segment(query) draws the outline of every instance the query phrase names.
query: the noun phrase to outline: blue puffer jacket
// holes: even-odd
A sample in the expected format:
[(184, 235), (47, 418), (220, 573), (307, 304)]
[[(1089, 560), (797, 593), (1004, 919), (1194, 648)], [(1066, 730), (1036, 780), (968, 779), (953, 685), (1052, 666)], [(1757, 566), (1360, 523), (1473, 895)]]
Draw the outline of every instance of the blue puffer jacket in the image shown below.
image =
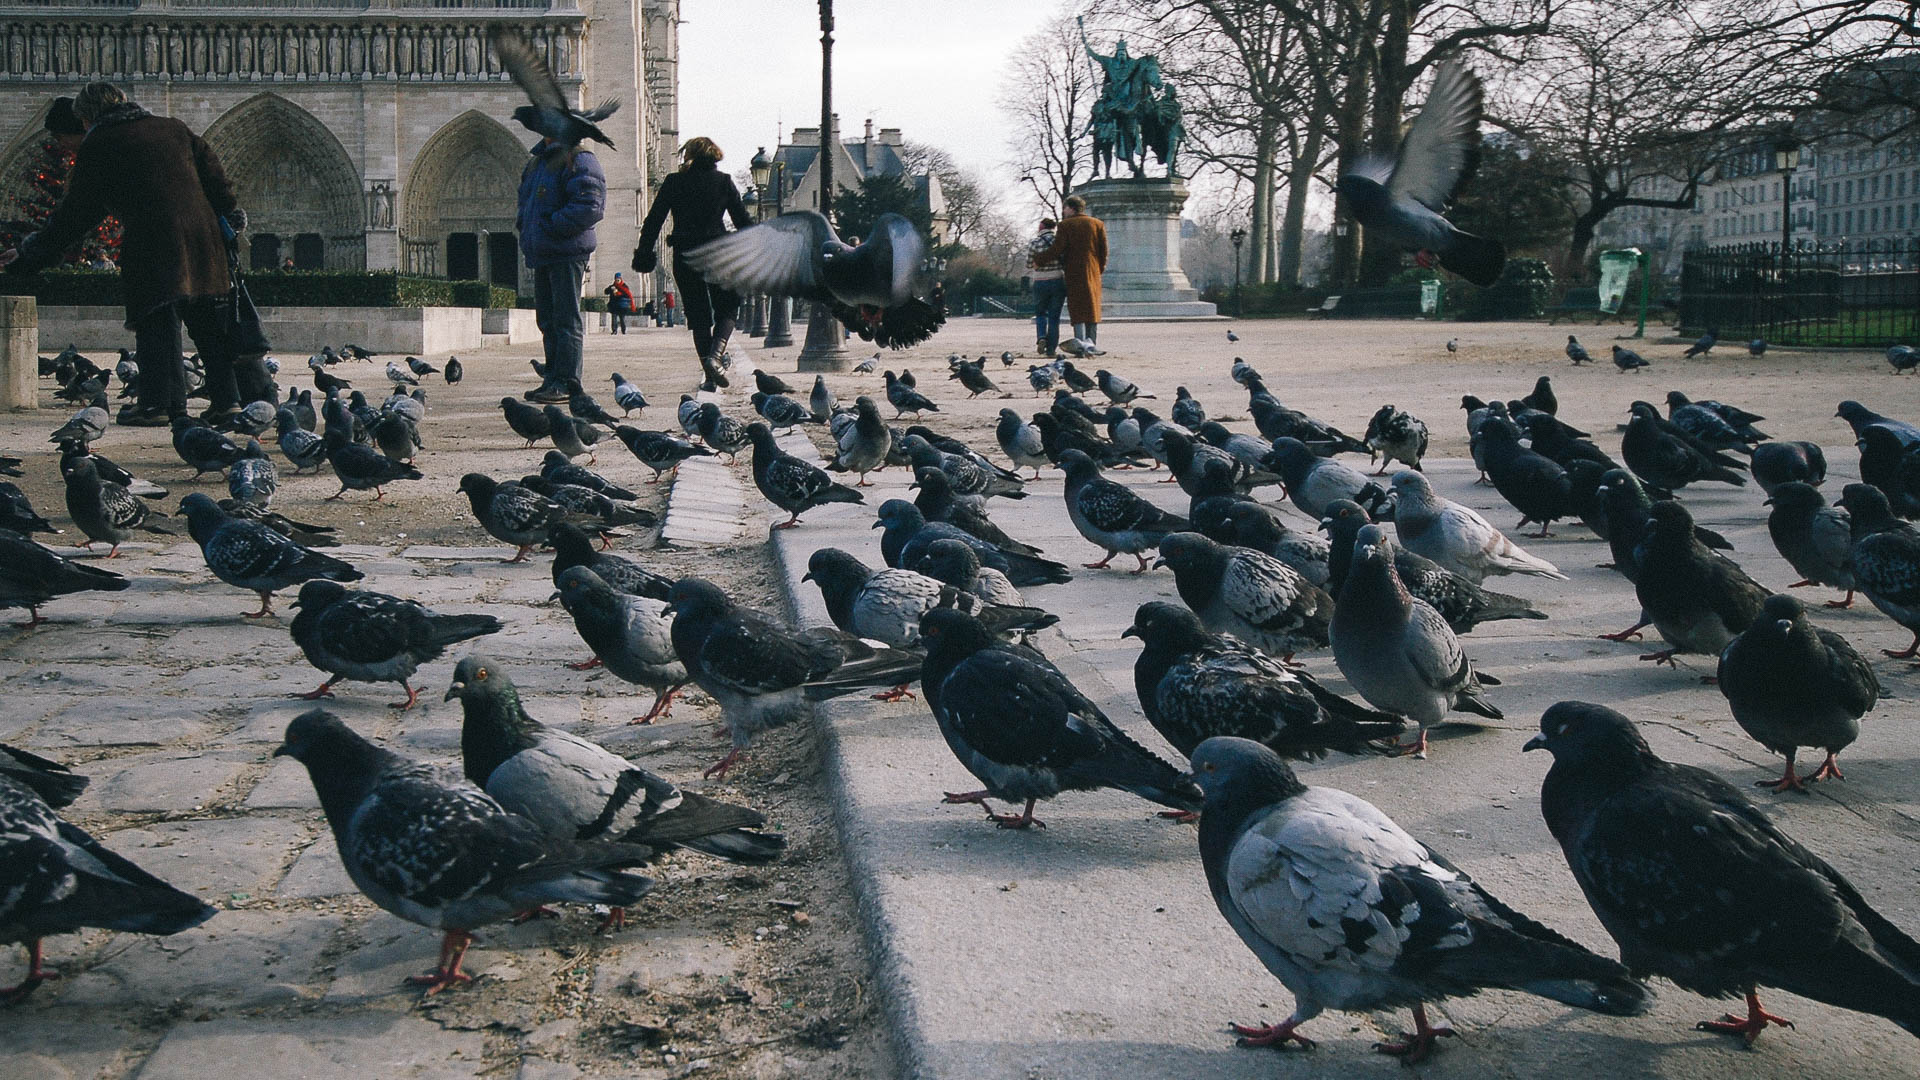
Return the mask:
[(606, 185), (604, 174), (592, 151), (558, 145), (544, 140), (533, 148), (533, 158), (524, 169), (519, 188), (517, 226), (526, 265), (531, 268), (583, 260), (593, 253), (598, 243), (594, 227), (604, 215)]

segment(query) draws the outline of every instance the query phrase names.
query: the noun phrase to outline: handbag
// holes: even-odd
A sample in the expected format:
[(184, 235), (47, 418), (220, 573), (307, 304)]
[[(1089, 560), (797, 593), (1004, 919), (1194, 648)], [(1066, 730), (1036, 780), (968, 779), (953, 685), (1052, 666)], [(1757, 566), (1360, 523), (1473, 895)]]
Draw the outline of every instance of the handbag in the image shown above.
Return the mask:
[(239, 269), (237, 237), (231, 237), (228, 245), (230, 280), (231, 284), (228, 307), (228, 343), (231, 353), (237, 357), (257, 356), (269, 352), (271, 347), (255, 305), (245, 284), (244, 276)]

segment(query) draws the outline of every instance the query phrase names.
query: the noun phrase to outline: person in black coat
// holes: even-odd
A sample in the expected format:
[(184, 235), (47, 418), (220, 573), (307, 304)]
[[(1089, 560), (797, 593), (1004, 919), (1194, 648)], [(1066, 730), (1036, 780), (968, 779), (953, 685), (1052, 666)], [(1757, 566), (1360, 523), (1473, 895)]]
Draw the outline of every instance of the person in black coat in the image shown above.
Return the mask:
[(664, 180), (647, 215), (632, 265), (637, 273), (650, 273), (656, 265), (656, 243), (668, 213), (673, 216), (673, 230), (666, 242), (674, 250), (673, 275), (706, 379), (718, 386), (728, 385), (719, 361), (724, 357), (742, 299), (735, 293), (707, 283), (679, 254), (723, 235), (727, 218), (740, 230), (752, 224), (733, 180), (717, 168), (724, 152), (709, 138), (696, 137), (683, 144), (681, 169)]

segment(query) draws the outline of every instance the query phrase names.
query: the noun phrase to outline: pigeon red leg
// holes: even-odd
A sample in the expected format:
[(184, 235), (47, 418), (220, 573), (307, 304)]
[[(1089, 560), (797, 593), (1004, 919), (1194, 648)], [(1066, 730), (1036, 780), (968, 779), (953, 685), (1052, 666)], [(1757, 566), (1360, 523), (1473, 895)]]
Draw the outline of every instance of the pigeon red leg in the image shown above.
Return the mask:
[(527, 560), (533, 549), (533, 545), (520, 545), (514, 558), (507, 560), (507, 564), (511, 564), (523, 562)]
[(1108, 567), (1112, 559), (1118, 552), (1108, 549), (1105, 557), (1101, 562), (1084, 564), (1083, 567), (1090, 569), (1099, 569)]
[(410, 685), (410, 681), (403, 679), (403, 688), (407, 693), (407, 698), (403, 701), (388, 703), (388, 707), (405, 711), (410, 710), (417, 703), (418, 691)]
[(1177, 810), (1160, 811), (1157, 816), (1179, 824), (1190, 824), (1198, 821), (1200, 817), (1199, 813), (1195, 811)]
[(943, 792), (943, 803), (950, 804), (973, 804), (985, 806), (990, 793), (985, 790), (976, 790), (978, 791), (959, 793)]
[(787, 529), (797, 526), (802, 523), (795, 512), (790, 518), (789, 521), (775, 524), (772, 528), (776, 530)]
[(596, 929), (596, 934), (609, 932), (624, 929), (626, 925), (625, 909), (621, 907), (611, 907), (602, 922)]
[(1717, 1021), (1701, 1021), (1695, 1025), (1698, 1030), (1740, 1035), (1750, 1046), (1769, 1024), (1791, 1028), (1795, 1026), (1790, 1020), (1768, 1013), (1760, 1006), (1755, 989), (1748, 989), (1745, 995), (1749, 1013), (1744, 1019), (1727, 1014)]
[(901, 684), (889, 690), (871, 695), (872, 700), (891, 702), (897, 702), (904, 699), (912, 699), (916, 696), (909, 690), (909, 684)]
[(703, 773), (703, 779), (710, 779), (724, 776), (744, 755), (744, 749), (735, 746), (727, 755), (717, 762)]
[(315, 690), (310, 693), (290, 695), (292, 697), (302, 700), (318, 700), (322, 698), (330, 698), (334, 696), (330, 687), (337, 681), (340, 676), (333, 676), (324, 682)]
[(1400, 1057), (1407, 1065), (1417, 1064), (1431, 1055), (1437, 1038), (1454, 1037), (1456, 1033), (1451, 1028), (1430, 1026), (1423, 1005), (1415, 1005), (1412, 1010), (1416, 1027), (1414, 1032), (1403, 1035), (1403, 1041), (1376, 1043), (1374, 1049), (1378, 1052)]
[(1421, 729), (1413, 743), (1395, 743), (1387, 752), (1389, 756), (1410, 756), (1424, 759), (1428, 751), (1428, 739), (1426, 729)]
[(1803, 778), (1796, 775), (1794, 759), (1790, 756), (1786, 760), (1784, 774), (1777, 780), (1762, 780), (1753, 782), (1756, 787), (1768, 788), (1777, 793), (1789, 790), (1805, 791), (1804, 780), (1812, 777)]
[(252, 619), (265, 617), (274, 613), (271, 607), (271, 593), (257, 590), (261, 599), (262, 605), (260, 611), (243, 613), (243, 617)]
[(384, 496), (383, 488), (376, 486), (376, 502), (383, 500)]
[(1850, 609), (1853, 603), (1855, 590), (1849, 589), (1844, 599), (1840, 600), (1828, 601), (1825, 606), (1832, 608)]
[(1904, 651), (1882, 650), (1884, 654), (1891, 658), (1906, 659), (1914, 659), (1920, 652), (1920, 632), (1916, 632), (1914, 640)]
[(1238, 1037), (1237, 1045), (1245, 1047), (1264, 1047), (1268, 1046), (1283, 1047), (1289, 1042), (1297, 1043), (1302, 1049), (1313, 1049), (1317, 1043), (1294, 1032), (1302, 1020), (1290, 1018), (1280, 1024), (1256, 1026), (1250, 1026), (1232, 1023), (1229, 1029)]
[(117, 552), (118, 544), (114, 543), (111, 547), (109, 552), (106, 557), (108, 559), (112, 559), (117, 558)]
[(514, 915), (510, 921), (513, 925), (520, 925), (538, 918), (561, 918), (560, 912), (548, 906), (542, 905)]
[(344, 485), (338, 492), (331, 496), (322, 501), (336, 501), (342, 499), (342, 498), (348, 489)]
[(0, 987), (0, 1005), (11, 1005), (24, 1000), (44, 981), (61, 977), (58, 971), (43, 967), (43, 945), (41, 939), (36, 938), (27, 943), (29, 964), (28, 970), (20, 983), (12, 987)]
[(580, 662), (567, 663), (565, 666), (570, 670), (581, 671), (591, 670), (602, 666), (603, 661), (596, 656)]
[(430, 997), (453, 985), (472, 981), (472, 976), (460, 971), (464, 955), (473, 940), (472, 934), (463, 930), (449, 930), (443, 941), (440, 967), (434, 972), (408, 978), (408, 984), (426, 986), (425, 996)]
[(49, 620), (39, 616), (37, 609), (38, 605), (29, 605), (30, 616), (30, 620), (24, 623), (15, 623), (16, 628), (28, 629), (36, 627)]
[(1638, 658), (1643, 661), (1652, 661), (1657, 665), (1678, 666), (1674, 658), (1678, 653), (1678, 648), (1657, 651), (1649, 654), (1643, 654)]
[(995, 814), (989, 810), (987, 814), (988, 819), (1001, 829), (1013, 829), (1022, 830), (1035, 827), (1046, 828), (1045, 823), (1032, 816), (1037, 799), (1028, 799), (1023, 812), (1019, 815), (1005, 814)]
[(649, 724), (666, 715), (673, 697), (686, 684), (681, 684), (669, 688), (662, 694), (657, 695), (656, 699), (651, 709), (645, 714), (630, 721), (629, 724)]
[(1623, 642), (1640, 637), (1640, 630), (1651, 623), (1643, 620), (1624, 630), (1613, 634), (1603, 634), (1598, 636), (1600, 639), (1619, 642)]
[(1814, 772), (1805, 777), (1806, 781), (1811, 782), (1826, 779), (1844, 779), (1844, 775), (1838, 767), (1836, 754), (1830, 751), (1822, 765)]
[(1148, 563), (1144, 556), (1138, 553), (1135, 553), (1139, 564), (1136, 570), (1132, 572), (1132, 576), (1140, 576), (1147, 572), (1150, 568)]

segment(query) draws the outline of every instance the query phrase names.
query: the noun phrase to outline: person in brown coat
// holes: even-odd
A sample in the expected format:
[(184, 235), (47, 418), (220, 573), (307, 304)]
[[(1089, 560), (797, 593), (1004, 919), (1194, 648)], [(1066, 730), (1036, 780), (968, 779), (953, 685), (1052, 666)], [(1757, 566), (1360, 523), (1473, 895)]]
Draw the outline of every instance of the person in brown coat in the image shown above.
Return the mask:
[[(118, 423), (160, 427), (186, 412), (186, 384), (179, 334), (183, 323), (205, 363), (212, 414), (223, 414), (239, 404), (234, 358), (227, 334), (230, 289), (227, 229), (244, 230), (246, 221), (215, 152), (180, 120), (150, 114), (110, 83), (94, 82), (76, 94), (72, 110), (88, 130), (76, 154), (67, 192), (41, 229), (0, 255), (0, 266), (30, 273), (51, 265), (111, 214), (123, 225), (120, 261), (127, 327), (135, 333), (139, 377), (137, 403), (121, 410)], [(264, 367), (244, 372), (250, 391), (263, 392)]]
[(1052, 259), (1064, 270), (1067, 295), (1067, 306), (1074, 333), (1073, 339), (1062, 344), (1062, 350), (1077, 355), (1105, 355), (1096, 345), (1100, 314), (1102, 277), (1108, 256), (1106, 233), (1103, 222), (1087, 213), (1085, 201), (1075, 194), (1065, 199), (1063, 219), (1057, 225), (1053, 243), (1039, 258)]

